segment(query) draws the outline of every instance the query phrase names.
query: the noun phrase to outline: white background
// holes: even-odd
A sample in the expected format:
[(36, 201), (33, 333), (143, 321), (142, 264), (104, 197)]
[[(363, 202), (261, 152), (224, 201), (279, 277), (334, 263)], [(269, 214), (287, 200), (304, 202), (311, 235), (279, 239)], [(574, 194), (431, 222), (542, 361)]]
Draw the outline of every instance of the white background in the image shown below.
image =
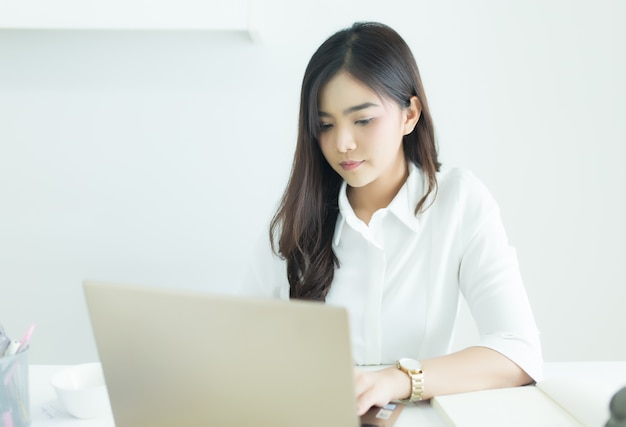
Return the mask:
[[(0, 320), (11, 334), (20, 336), (32, 321), (37, 323), (30, 359), (36, 363), (80, 363), (98, 359), (80, 284), (86, 278), (168, 287), (226, 292), (241, 279), (251, 242), (262, 233), (286, 182), (295, 143), (300, 81), (310, 55), (328, 35), (358, 20), (379, 20), (392, 26), (407, 40), (417, 58), (435, 122), (443, 165), (469, 168), (487, 184), (499, 202), (512, 245), (517, 248), (524, 279), (537, 320), (547, 361), (626, 359), (626, 273), (624, 267), (626, 232), (626, 26), (625, 1), (492, 0), (458, 1), (322, 1), (308, 2), (265, 0), (260, 2), (260, 42), (254, 43), (244, 33), (219, 31), (0, 30)], [(459, 345), (469, 341), (473, 328), (464, 314)]]

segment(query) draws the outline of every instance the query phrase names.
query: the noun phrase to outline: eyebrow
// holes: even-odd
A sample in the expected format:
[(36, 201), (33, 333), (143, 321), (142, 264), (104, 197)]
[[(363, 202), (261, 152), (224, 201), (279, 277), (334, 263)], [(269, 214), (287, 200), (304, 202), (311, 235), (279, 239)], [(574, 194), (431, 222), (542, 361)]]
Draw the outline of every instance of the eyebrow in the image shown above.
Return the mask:
[[(364, 109), (372, 107), (381, 107), (378, 104), (370, 102), (366, 102), (364, 103), (350, 107), (344, 110), (343, 113), (344, 116)], [(328, 113), (319, 110), (318, 115), (321, 116), (325, 117), (329, 117), (332, 116)]]

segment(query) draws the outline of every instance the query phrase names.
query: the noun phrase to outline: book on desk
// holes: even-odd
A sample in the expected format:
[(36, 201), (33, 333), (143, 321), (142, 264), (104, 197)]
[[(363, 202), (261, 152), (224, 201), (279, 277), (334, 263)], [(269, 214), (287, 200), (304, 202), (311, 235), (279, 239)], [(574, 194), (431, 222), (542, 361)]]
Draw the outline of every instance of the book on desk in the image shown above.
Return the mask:
[(459, 427), (489, 427), (493, 426), (522, 427), (542, 426), (557, 427), (587, 426), (592, 427), (603, 427), (610, 417), (609, 402), (617, 389), (612, 385), (600, 382), (590, 384), (587, 380), (567, 378), (556, 378), (542, 381), (534, 385), (511, 388), (488, 390), (434, 397), (431, 403), (447, 425)]

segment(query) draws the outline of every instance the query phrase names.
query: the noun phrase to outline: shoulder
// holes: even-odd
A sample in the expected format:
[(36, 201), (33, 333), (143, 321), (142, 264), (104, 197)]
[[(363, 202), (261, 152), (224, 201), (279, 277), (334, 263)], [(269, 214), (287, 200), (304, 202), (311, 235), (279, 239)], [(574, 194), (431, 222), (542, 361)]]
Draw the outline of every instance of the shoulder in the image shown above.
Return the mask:
[(454, 210), (468, 220), (477, 219), (498, 210), (497, 204), (487, 186), (470, 170), (463, 168), (453, 168), (439, 172), (437, 176), (438, 190), (435, 202), (440, 208), (447, 210)]
[(442, 171), (438, 173), (437, 178), (439, 193), (442, 197), (454, 197), (462, 201), (471, 201), (477, 198), (482, 199), (491, 199), (492, 196), (486, 185), (471, 171), (467, 169), (458, 167)]
[(482, 190), (486, 190), (486, 188), (482, 181), (469, 169), (458, 167), (447, 169), (437, 173), (437, 177), (439, 188), (448, 191), (464, 192)]

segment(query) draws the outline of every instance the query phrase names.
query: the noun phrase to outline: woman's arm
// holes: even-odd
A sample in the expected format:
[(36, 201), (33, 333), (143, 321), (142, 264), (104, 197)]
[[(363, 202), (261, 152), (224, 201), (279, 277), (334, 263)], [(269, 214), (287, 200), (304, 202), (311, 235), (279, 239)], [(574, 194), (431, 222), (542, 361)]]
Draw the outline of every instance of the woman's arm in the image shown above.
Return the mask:
[[(532, 379), (517, 365), (501, 353), (486, 347), (471, 347), (448, 355), (421, 361), (424, 375), (424, 401), (434, 396), (486, 389), (520, 386), (531, 383)], [(393, 400), (407, 399), (411, 392), (411, 382), (407, 374), (394, 367), (390, 367), (377, 371), (363, 371), (355, 368), (355, 381), (357, 400), (357, 409), (360, 416), (373, 406), (382, 406)]]

